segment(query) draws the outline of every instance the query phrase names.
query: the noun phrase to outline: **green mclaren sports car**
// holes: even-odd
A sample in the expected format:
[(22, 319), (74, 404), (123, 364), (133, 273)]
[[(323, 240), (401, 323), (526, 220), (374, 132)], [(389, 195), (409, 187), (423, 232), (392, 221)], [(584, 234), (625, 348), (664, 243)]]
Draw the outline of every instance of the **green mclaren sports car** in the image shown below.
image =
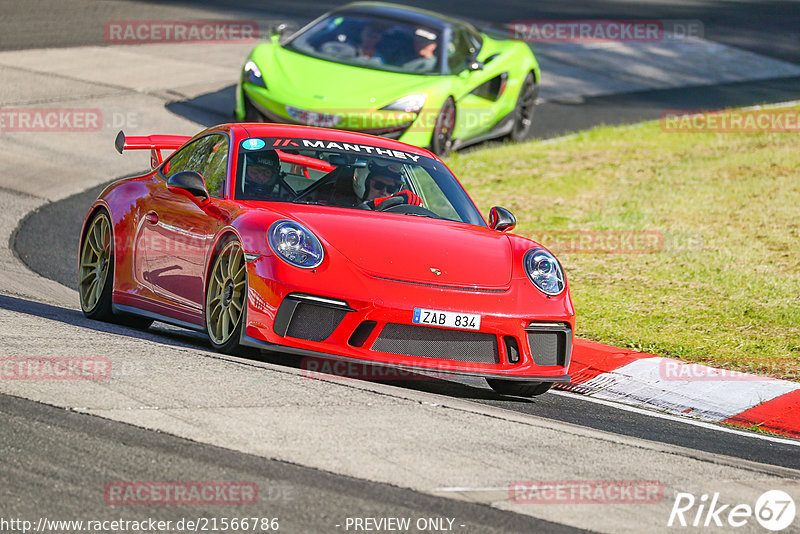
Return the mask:
[(311, 125), (373, 134), (428, 148), (440, 155), (473, 143), (502, 136), (521, 141), (530, 134), (540, 72), (537, 62), (529, 46), (521, 41), (491, 37), (465, 22), (423, 10), (387, 3), (360, 2), (349, 4), (326, 14), (293, 33), (274, 33), (268, 42), (256, 46), (245, 62), (238, 87), (235, 114), (237, 120)]

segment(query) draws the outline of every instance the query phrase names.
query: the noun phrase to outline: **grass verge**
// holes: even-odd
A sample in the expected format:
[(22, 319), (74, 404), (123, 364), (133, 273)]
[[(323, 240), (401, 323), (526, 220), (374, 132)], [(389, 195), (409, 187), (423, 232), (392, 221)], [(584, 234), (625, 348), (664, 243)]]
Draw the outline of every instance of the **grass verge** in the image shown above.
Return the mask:
[(485, 214), (493, 204), (509, 208), (519, 220), (515, 232), (540, 242), (557, 254), (567, 273), (577, 314), (576, 335), (595, 341), (714, 366), (798, 381), (800, 351), (800, 133), (720, 133), (668, 132), (656, 121), (633, 126), (596, 128), (555, 142), (509, 144), (452, 156), (447, 162)]

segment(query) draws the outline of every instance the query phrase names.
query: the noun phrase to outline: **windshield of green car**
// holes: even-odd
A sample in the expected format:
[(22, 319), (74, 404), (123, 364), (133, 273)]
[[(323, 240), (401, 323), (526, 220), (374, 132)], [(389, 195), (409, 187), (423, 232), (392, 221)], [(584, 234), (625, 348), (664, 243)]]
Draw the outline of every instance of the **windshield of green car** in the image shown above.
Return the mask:
[(389, 212), (450, 220), (485, 226), (485, 222), (464, 189), (443, 163), (425, 156), (405, 151), (367, 145), (311, 139), (283, 139), (259, 138), (245, 140), (240, 144), (234, 198), (240, 200), (311, 204), (346, 208)]
[(324, 18), (299, 32), (283, 45), (287, 49), (334, 62), (387, 71), (415, 74), (441, 74), (442, 37), (440, 31), (407, 22), (375, 17), (364, 14), (340, 14)]

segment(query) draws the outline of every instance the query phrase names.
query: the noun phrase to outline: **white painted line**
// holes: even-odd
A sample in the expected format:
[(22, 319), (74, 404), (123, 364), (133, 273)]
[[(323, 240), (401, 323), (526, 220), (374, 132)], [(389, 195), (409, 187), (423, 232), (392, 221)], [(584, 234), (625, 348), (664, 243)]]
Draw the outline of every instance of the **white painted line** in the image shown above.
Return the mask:
[(548, 393), (593, 403), (651, 417), (663, 419), (682, 423), (702, 428), (770, 442), (800, 447), (800, 440), (796, 440), (789, 438), (783, 438), (730, 428), (717, 424), (709, 423), (688, 418), (636, 407), (569, 392), (551, 389)]
[(772, 109), (785, 108), (791, 107), (800, 106), (800, 99), (791, 101), (776, 103), (760, 105), (756, 105), (742, 108), (741, 109), (745, 111), (760, 110)]

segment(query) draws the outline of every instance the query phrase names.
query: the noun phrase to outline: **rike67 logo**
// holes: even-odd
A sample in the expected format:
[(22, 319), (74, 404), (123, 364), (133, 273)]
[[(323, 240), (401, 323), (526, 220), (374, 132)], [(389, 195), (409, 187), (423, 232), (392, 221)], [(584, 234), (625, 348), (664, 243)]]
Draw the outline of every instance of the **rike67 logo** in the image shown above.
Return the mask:
[(734, 505), (720, 501), (720, 493), (716, 492), (712, 495), (704, 494), (698, 499), (692, 493), (678, 492), (667, 523), (667, 527), (699, 527), (705, 529), (712, 527), (738, 528), (747, 525), (753, 517), (763, 528), (772, 531), (781, 531), (793, 524), (796, 513), (796, 505), (791, 496), (782, 490), (770, 490), (762, 494), (756, 501), (754, 506), (745, 503)]

